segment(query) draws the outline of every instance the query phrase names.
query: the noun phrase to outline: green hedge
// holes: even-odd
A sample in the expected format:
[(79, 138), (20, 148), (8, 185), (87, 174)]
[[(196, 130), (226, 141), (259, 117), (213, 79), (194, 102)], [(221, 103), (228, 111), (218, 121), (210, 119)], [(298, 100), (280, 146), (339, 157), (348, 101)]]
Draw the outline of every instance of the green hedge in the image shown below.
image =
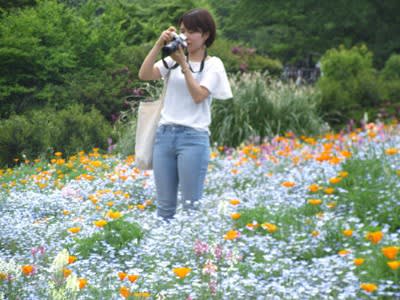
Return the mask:
[(381, 92), (379, 84), (378, 75), (372, 64), (372, 53), (368, 50), (366, 46), (358, 46), (350, 49), (340, 46), (339, 48), (328, 50), (321, 59), (322, 69), (322, 75), (317, 84), (322, 93), (321, 109), (325, 119), (334, 125), (338, 123), (342, 125), (351, 119), (356, 120), (360, 120), (365, 112), (373, 112), (381, 102)]
[(73, 104), (65, 109), (59, 111), (49, 108), (41, 110), (34, 110), (21, 115), (13, 115), (8, 119), (0, 121), (0, 165), (11, 165), (15, 163), (15, 159), (21, 161), (27, 159), (33, 159), (60, 151), (64, 153), (68, 156), (82, 150), (89, 151), (94, 147), (98, 147), (105, 150), (108, 146), (107, 139), (112, 136), (112, 127), (96, 109), (85, 112), (82, 105)]

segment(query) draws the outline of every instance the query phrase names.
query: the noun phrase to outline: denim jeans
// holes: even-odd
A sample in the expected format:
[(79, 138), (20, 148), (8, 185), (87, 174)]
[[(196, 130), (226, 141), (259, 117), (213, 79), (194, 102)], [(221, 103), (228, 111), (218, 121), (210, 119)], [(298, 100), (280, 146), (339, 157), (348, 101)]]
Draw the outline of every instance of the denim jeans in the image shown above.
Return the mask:
[(194, 129), (190, 127), (179, 125), (160, 125), (157, 130), (153, 152), (153, 168), (157, 194), (157, 215), (165, 219), (169, 219), (173, 217), (176, 211), (178, 194), (178, 186), (181, 193), (183, 203), (188, 203), (192, 204), (201, 199), (210, 155), (210, 145), (208, 132)]

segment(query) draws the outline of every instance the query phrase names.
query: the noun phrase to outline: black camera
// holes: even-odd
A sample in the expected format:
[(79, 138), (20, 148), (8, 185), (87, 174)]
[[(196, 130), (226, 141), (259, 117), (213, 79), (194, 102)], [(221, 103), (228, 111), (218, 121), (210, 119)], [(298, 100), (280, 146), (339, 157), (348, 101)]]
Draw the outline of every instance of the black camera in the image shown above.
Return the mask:
[(178, 50), (179, 46), (182, 46), (182, 48), (186, 48), (187, 47), (186, 36), (183, 34), (179, 34), (179, 35), (174, 32), (173, 31), (173, 36), (174, 34), (172, 41), (167, 44), (162, 48), (162, 52), (164, 57), (168, 56), (177, 50)]

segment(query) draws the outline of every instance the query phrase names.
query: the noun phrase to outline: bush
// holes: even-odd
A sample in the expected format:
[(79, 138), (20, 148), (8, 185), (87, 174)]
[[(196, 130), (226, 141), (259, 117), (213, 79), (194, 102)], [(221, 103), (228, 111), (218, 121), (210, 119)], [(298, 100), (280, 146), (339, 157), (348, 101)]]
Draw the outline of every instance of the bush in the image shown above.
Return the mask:
[(14, 115), (8, 119), (0, 121), (0, 165), (11, 165), (15, 163), (15, 159), (21, 160), (28, 159), (34, 159), (42, 155), (50, 154), (56, 150), (61, 151), (68, 155), (73, 154), (81, 150), (90, 150), (95, 146), (106, 150), (107, 144), (107, 140), (111, 135), (112, 127), (95, 108), (88, 112), (84, 112), (82, 105), (75, 104), (63, 110), (57, 111), (51, 108), (30, 111), (22, 115)]
[(32, 120), (24, 115), (13, 115), (10, 119), (4, 120), (0, 122), (0, 165), (12, 165), (19, 161), (32, 158), (35, 158), (45, 151), (49, 144), (49, 132), (47, 126), (40, 126), (39, 121), (43, 115), (39, 116), (37, 120)]
[(106, 149), (107, 145), (107, 139), (111, 137), (112, 127), (104, 118), (99, 111), (94, 108), (87, 112), (85, 112), (82, 105), (74, 104), (67, 108), (56, 113), (53, 122), (54, 130), (52, 133), (52, 145), (55, 150), (62, 151), (67, 155), (71, 155), (81, 150), (88, 151), (95, 147), (102, 149)]
[(389, 100), (390, 102), (400, 104), (400, 54), (392, 54), (386, 62), (384, 67), (381, 71), (380, 76), (380, 80), (382, 85), (383, 91), (383, 96), (385, 100)]
[(340, 125), (352, 119), (359, 120), (365, 111), (374, 111), (380, 102), (380, 95), (379, 86), (376, 73), (372, 65), (372, 53), (364, 46), (354, 47), (348, 50), (342, 46), (337, 49), (332, 49), (327, 51), (321, 60), (323, 74), (317, 84), (322, 93), (321, 109), (324, 113), (324, 119), (335, 125)]
[(266, 137), (291, 131), (297, 134), (308, 134), (319, 133), (322, 128), (322, 121), (318, 114), (317, 108), (320, 100), (320, 95), (313, 88), (307, 87), (298, 87), (294, 85), (286, 84), (259, 73), (254, 73), (235, 77), (231, 82), (234, 98), (227, 101), (214, 101), (212, 110), (213, 120), (211, 125), (212, 139), (219, 144), (230, 146), (237, 146), (246, 140), (252, 137), (259, 137), (261, 142)]

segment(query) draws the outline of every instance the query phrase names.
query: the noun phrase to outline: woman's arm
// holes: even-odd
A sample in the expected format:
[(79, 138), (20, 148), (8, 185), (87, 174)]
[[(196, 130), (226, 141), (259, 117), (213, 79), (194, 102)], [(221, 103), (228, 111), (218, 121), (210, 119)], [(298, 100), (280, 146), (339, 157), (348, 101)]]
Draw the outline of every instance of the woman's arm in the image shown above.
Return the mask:
[(161, 78), (161, 74), (158, 68), (154, 66), (160, 51), (166, 42), (169, 42), (172, 38), (172, 31), (175, 31), (175, 28), (171, 27), (169, 29), (164, 31), (159, 38), (144, 60), (140, 68), (139, 73), (139, 79), (144, 80), (156, 80)]
[(200, 103), (206, 99), (209, 96), (210, 92), (204, 87), (199, 85), (199, 84), (194, 78), (190, 69), (188, 65), (185, 61), (183, 65), (181, 65), (182, 72), (184, 75), (185, 79), (189, 92), (193, 99), (195, 103)]
[(194, 78), (187, 62), (186, 61), (186, 57), (182, 48), (183, 47), (179, 47), (179, 51), (177, 51), (171, 54), (171, 58), (175, 60), (181, 67), (182, 72), (184, 75), (187, 87), (191, 96), (195, 103), (200, 103), (206, 99), (209, 96), (210, 92), (204, 87), (199, 85), (199, 84)]

